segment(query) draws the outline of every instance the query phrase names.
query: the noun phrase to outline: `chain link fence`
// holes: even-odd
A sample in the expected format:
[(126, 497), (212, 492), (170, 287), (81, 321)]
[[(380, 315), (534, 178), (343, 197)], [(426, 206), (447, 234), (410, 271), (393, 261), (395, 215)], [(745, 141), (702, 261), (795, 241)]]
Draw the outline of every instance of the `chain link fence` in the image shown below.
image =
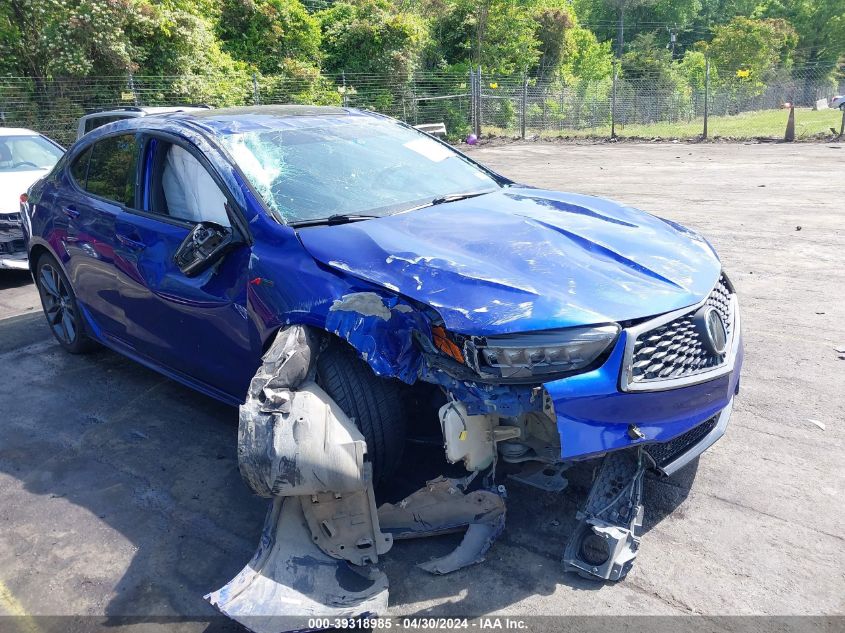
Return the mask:
[(624, 68), (599, 81), (576, 81), (553, 77), (541, 80), (523, 76), (491, 76), (476, 69), (465, 72), (419, 72), (405, 78), (387, 74), (313, 74), (296, 77), (263, 76), (246, 73), (219, 75), (96, 77), (79, 79), (0, 77), (0, 124), (35, 129), (68, 146), (76, 138), (76, 120), (91, 111), (123, 107), (205, 104), (217, 107), (260, 104), (304, 103), (343, 106), (374, 110), (413, 124), (444, 123), (450, 139), (462, 139), (472, 132), (481, 137), (582, 137), (692, 138), (700, 136), (742, 138), (783, 138), (789, 104), (796, 105), (796, 136), (830, 135), (841, 130), (840, 112), (823, 108), (826, 99), (845, 92), (843, 77), (824, 69), (809, 67), (773, 70), (764, 78), (748, 78), (741, 69), (706, 73), (696, 81), (683, 81), (661, 74), (631, 77)]

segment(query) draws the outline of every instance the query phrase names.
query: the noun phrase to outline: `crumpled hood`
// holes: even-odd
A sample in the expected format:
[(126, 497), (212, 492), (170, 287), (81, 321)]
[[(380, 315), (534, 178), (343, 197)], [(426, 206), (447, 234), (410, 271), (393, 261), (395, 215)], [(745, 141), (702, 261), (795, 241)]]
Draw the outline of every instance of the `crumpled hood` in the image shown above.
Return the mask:
[(465, 334), (486, 335), (622, 321), (668, 312), (700, 301), (714, 287), (721, 268), (713, 249), (701, 236), (680, 226), (635, 209), (594, 197), (525, 188), (511, 187), (495, 193), (382, 218), (341, 225), (300, 229), (299, 238), (312, 256), (324, 264), (434, 307), (442, 316), (448, 329)]

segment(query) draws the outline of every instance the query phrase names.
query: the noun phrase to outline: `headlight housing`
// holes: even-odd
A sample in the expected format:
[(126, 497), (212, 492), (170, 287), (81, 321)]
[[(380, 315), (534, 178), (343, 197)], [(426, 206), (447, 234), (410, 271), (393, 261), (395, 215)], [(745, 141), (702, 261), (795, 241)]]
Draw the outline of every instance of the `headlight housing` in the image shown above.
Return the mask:
[(616, 323), (597, 326), (576, 327), (559, 330), (533, 332), (482, 338), (477, 340), (474, 345), (478, 352), (478, 369), (485, 373), (494, 373), (506, 379), (517, 379), (566, 373), (586, 368), (596, 360), (616, 340), (621, 328)]

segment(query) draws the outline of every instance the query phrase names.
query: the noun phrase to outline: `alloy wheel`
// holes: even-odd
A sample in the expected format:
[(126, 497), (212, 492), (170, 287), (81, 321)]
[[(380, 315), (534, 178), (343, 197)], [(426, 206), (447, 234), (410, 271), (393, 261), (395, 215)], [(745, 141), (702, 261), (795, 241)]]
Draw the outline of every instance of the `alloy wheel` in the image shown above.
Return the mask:
[(77, 336), (77, 323), (74, 299), (58, 271), (51, 264), (43, 264), (40, 269), (38, 286), (48, 323), (58, 339), (68, 345), (72, 345)]

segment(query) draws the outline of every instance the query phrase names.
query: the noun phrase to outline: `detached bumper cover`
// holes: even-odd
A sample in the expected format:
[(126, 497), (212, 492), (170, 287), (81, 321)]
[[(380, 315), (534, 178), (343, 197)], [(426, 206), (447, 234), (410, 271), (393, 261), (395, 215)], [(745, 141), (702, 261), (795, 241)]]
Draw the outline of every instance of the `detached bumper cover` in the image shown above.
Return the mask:
[[(660, 469), (669, 475), (702, 452), (724, 434), (730, 414), (733, 397), (738, 390), (743, 356), (743, 350), (738, 311), (727, 360), (728, 366), (716, 377), (706, 381), (653, 391), (621, 391), (620, 375), (624, 362), (628, 331), (623, 331), (607, 361), (595, 371), (544, 384), (553, 403), (561, 442), (561, 458), (565, 460), (590, 458), (608, 452), (643, 444), (667, 443), (714, 419), (713, 426), (685, 448), (683, 464), (668, 463)], [(636, 427), (637, 433), (631, 433), (631, 427)]]

